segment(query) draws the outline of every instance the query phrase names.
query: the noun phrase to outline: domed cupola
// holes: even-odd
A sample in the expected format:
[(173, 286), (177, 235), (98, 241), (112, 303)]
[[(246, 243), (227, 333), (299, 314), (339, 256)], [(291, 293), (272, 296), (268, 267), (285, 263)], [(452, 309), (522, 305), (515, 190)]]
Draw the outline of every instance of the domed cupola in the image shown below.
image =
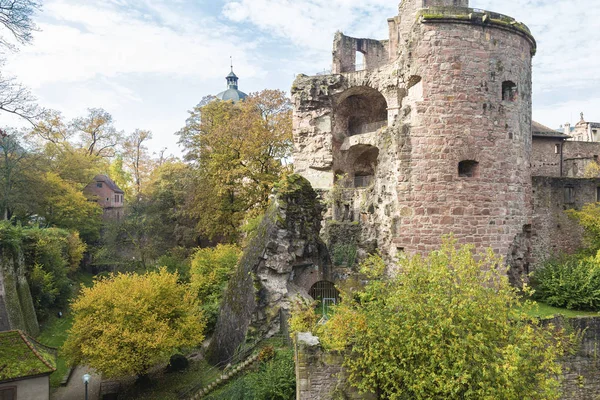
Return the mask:
[(247, 94), (238, 90), (238, 79), (237, 75), (233, 71), (233, 66), (231, 66), (231, 71), (226, 77), (227, 86), (227, 90), (224, 91), (216, 95), (216, 98), (220, 100), (236, 102), (242, 100), (247, 97)]

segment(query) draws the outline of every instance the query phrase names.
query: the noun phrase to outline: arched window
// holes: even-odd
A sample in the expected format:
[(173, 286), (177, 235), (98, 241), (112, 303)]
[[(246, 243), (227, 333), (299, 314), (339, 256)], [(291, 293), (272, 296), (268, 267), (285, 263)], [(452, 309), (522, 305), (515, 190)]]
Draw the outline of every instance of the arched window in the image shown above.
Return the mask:
[(470, 178), (479, 176), (479, 162), (472, 160), (464, 160), (458, 163), (458, 177), (466, 177)]
[(374, 132), (387, 125), (388, 114), (387, 107), (387, 102), (384, 96), (378, 91), (372, 88), (364, 86), (350, 88), (342, 94), (337, 105), (335, 110), (336, 120), (335, 133), (342, 142), (345, 137), (354, 135)]
[(502, 85), (502, 100), (504, 101), (508, 101), (512, 102), (516, 101), (518, 97), (518, 93), (517, 86), (514, 82), (510, 81), (504, 81)]

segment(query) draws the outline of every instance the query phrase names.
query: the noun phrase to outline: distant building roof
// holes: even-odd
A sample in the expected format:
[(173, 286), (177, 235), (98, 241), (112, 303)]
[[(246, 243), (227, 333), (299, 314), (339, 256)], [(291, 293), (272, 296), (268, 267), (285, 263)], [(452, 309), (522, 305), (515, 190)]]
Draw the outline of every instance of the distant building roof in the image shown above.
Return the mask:
[(238, 90), (238, 79), (237, 75), (233, 71), (233, 67), (231, 67), (231, 71), (226, 77), (227, 85), (228, 89), (216, 95), (215, 97), (220, 100), (237, 102), (247, 97), (247, 94)]
[(17, 330), (0, 332), (0, 382), (23, 379), (29, 377), (50, 374), (56, 370), (56, 359), (55, 355), (56, 349), (45, 346), (37, 342), (22, 332)]
[(123, 194), (124, 194), (124, 191), (119, 188), (114, 181), (113, 181), (106, 175), (102, 174), (94, 176), (94, 181), (97, 182), (101, 182), (105, 183), (108, 187), (116, 193)]
[(535, 137), (563, 138), (569, 138), (569, 136), (557, 130), (548, 127), (542, 124), (532, 120), (532, 135)]

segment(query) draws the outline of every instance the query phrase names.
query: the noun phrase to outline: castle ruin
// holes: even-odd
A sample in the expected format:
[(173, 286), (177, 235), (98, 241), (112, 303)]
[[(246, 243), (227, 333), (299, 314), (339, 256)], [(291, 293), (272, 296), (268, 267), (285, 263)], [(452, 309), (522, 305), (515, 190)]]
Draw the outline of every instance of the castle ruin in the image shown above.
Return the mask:
[[(334, 37), (332, 74), (316, 76), (299, 75), (292, 88), (294, 103), (294, 161), (296, 172), (308, 179), (314, 188), (326, 191), (338, 190), (343, 193), (330, 205), (327, 218), (338, 223), (352, 223), (360, 225), (360, 239), (357, 243), (364, 253), (376, 247), (391, 261), (400, 252), (427, 252), (439, 247), (443, 235), (453, 233), (459, 243), (472, 243), (478, 251), (489, 247), (506, 259), (513, 282), (518, 283), (525, 277), (532, 263), (560, 251), (572, 251), (581, 241), (581, 231), (561, 214), (564, 209), (597, 200), (598, 180), (582, 178), (583, 166), (568, 175), (568, 152), (580, 152), (572, 163), (594, 161), (590, 154), (599, 152), (595, 143), (565, 142), (568, 136), (535, 123), (538, 132), (532, 132), (532, 59), (536, 51), (536, 41), (526, 26), (510, 17), (492, 12), (469, 8), (468, 0), (402, 0), (398, 16), (388, 19), (389, 40), (378, 40), (348, 37), (338, 31)], [(571, 190), (571, 195), (563, 198), (564, 190)]]

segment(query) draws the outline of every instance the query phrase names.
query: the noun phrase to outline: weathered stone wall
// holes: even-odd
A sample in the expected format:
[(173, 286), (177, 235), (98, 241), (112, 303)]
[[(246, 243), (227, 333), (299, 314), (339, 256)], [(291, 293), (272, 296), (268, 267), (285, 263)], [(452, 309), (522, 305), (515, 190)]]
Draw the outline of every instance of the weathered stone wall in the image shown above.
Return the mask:
[[(581, 344), (576, 354), (564, 358), (562, 362), (562, 368), (563, 372), (562, 381), (562, 400), (597, 400), (600, 393), (600, 350), (598, 346), (600, 342), (600, 317), (579, 317), (567, 319), (571, 326), (576, 330), (583, 333)], [(565, 323), (557, 320), (550, 322), (561, 323)]]
[(567, 141), (564, 145), (563, 155), (564, 163), (564, 173), (563, 175), (571, 177), (584, 177), (586, 169), (590, 163), (597, 163), (600, 152), (600, 142)]
[(11, 250), (0, 247), (0, 330), (20, 329), (35, 337), (39, 332), (39, 327), (28, 282), (25, 275), (25, 264), (22, 252), (19, 248)]
[[(560, 177), (561, 175), (561, 150), (564, 152), (565, 141), (560, 138), (544, 138), (534, 137), (532, 145), (531, 168), (531, 176), (541, 176)], [(558, 153), (556, 145), (558, 147)]]
[[(336, 74), (346, 72), (353, 72), (357, 70), (376, 68), (388, 62), (389, 62), (388, 41), (381, 41), (372, 39), (360, 38), (355, 38), (343, 35), (341, 32), (336, 32), (333, 44), (333, 56), (332, 73)], [(364, 55), (364, 64), (360, 66), (356, 56), (358, 51)]]
[(341, 398), (350, 400), (357, 399), (376, 399), (374, 394), (360, 394), (346, 383), (347, 379), (342, 366), (343, 360), (343, 355), (336, 352), (327, 352), (322, 349), (318, 338), (308, 333), (297, 333), (295, 342), (296, 388), (296, 400), (328, 400), (336, 398)]
[[(501, 255), (507, 254), (514, 239), (530, 222), (530, 206), (531, 196), (529, 160), (531, 152), (531, 58), (532, 44), (528, 37), (500, 29), (475, 27), (471, 25), (425, 23), (415, 25), (412, 67), (412, 75), (420, 76), (423, 83), (423, 100), (415, 102), (416, 115), (411, 119), (409, 137), (411, 146), (410, 163), (400, 175), (397, 190), (400, 204), (401, 228), (394, 241), (396, 245), (410, 252), (431, 250), (439, 246), (441, 235), (453, 232), (461, 243), (474, 243), (478, 248), (491, 247)], [(516, 83), (519, 91), (517, 100), (513, 102), (502, 100), (502, 83), (509, 80)], [(460, 177), (458, 171), (459, 161), (473, 160), (479, 163), (473, 177)]]
[(318, 281), (326, 280), (330, 273), (330, 262), (326, 247), (319, 237), (322, 210), (316, 194), (306, 179), (292, 174), (279, 184), (278, 191), (263, 219), (255, 235), (245, 249), (235, 273), (230, 280), (222, 303), (218, 320), (208, 351), (208, 358), (213, 364), (228, 362), (240, 346), (250, 339), (259, 339), (280, 330), (281, 325), (280, 316), (290, 310), (291, 301), (297, 294), (308, 298), (308, 292), (311, 286)]
[(573, 253), (582, 246), (583, 230), (576, 221), (566, 215), (565, 210), (573, 208), (581, 208), (584, 204), (596, 202), (597, 191), (600, 186), (600, 178), (586, 179), (577, 178), (539, 177), (532, 177), (534, 198), (532, 232), (532, 263), (537, 264), (560, 253)]

